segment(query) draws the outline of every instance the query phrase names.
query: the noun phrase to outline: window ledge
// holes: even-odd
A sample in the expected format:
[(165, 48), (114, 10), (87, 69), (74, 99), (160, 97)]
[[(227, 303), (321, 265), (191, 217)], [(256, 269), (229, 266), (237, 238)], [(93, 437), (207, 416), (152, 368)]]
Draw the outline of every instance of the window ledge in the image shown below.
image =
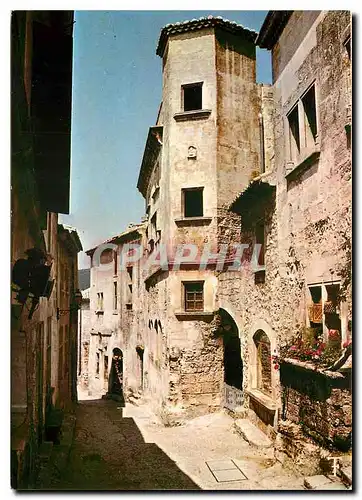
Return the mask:
[(250, 389), (246, 391), (249, 396), (267, 409), (272, 412), (274, 412), (277, 410), (277, 406), (275, 401), (269, 396), (257, 389)]
[(287, 178), (297, 175), (305, 170), (315, 163), (319, 158), (320, 154), (320, 150), (317, 146), (306, 151), (304, 155), (300, 155), (296, 163), (292, 162), (286, 162), (286, 172), (285, 177)]
[(210, 319), (214, 316), (214, 312), (206, 311), (177, 311), (176, 310), (175, 315), (179, 320), (205, 320)]
[(203, 217), (188, 217), (176, 218), (174, 219), (176, 224), (176, 225), (180, 226), (195, 225), (206, 225), (211, 223), (212, 219), (212, 217), (207, 217), (201, 216)]
[(98, 315), (99, 314), (103, 315), (104, 314), (104, 310), (102, 309), (103, 310), (98, 309), (100, 310), (96, 310), (95, 313), (96, 314)]
[(118, 311), (113, 311), (113, 315), (118, 315)]
[(174, 114), (174, 119), (177, 121), (195, 120), (208, 118), (211, 113), (211, 109), (200, 109), (202, 110), (197, 110), (187, 111), (181, 112)]

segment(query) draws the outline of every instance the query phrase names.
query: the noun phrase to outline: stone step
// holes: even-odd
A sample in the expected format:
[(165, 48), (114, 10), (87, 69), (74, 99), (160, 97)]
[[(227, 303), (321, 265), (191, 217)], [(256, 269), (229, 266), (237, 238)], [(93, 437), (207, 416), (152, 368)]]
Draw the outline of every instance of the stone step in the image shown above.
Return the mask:
[(347, 488), (339, 481), (334, 478), (332, 479), (327, 476), (323, 475), (315, 475), (304, 478), (304, 487), (309, 490), (346, 490)]
[(234, 422), (233, 427), (239, 435), (240, 435), (251, 445), (255, 447), (270, 448), (274, 445), (272, 442), (262, 431), (248, 420), (246, 419), (239, 419)]
[(341, 467), (339, 474), (343, 483), (349, 486), (353, 485), (352, 484), (352, 466), (350, 465), (346, 467)]

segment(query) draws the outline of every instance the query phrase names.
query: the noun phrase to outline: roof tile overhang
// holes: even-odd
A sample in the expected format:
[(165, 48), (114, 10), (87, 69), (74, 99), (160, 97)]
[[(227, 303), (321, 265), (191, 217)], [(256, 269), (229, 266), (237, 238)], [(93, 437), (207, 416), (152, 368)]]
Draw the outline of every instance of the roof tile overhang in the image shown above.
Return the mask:
[(155, 164), (162, 145), (163, 126), (152, 126), (149, 130), (143, 157), (140, 171), (137, 184), (138, 189), (145, 198), (148, 184), (153, 168)]
[(142, 234), (141, 231), (145, 226), (145, 224), (138, 224), (128, 228), (123, 232), (108, 239), (104, 241), (97, 246), (90, 249), (85, 252), (88, 256), (92, 256), (95, 251), (98, 247), (100, 245), (112, 244), (129, 242), (139, 240)]
[(256, 208), (261, 206), (263, 201), (270, 199), (274, 195), (276, 190), (276, 186), (268, 182), (261, 179), (256, 179), (250, 183), (246, 189), (239, 194), (229, 207), (229, 210), (237, 214), (242, 215), (253, 212)]
[(260, 48), (272, 49), (278, 40), (291, 15), (294, 11), (269, 11), (260, 30), (259, 34), (255, 42)]
[(163, 57), (167, 41), (170, 35), (179, 34), (191, 31), (201, 30), (201, 29), (217, 27), (235, 34), (242, 36), (253, 43), (257, 37), (258, 33), (235, 22), (224, 19), (220, 16), (217, 17), (209, 16), (166, 25), (161, 31), (157, 47), (156, 54)]
[(66, 225), (58, 224), (58, 234), (61, 240), (65, 242), (70, 252), (76, 254), (83, 250), (82, 245), (77, 232), (76, 229)]

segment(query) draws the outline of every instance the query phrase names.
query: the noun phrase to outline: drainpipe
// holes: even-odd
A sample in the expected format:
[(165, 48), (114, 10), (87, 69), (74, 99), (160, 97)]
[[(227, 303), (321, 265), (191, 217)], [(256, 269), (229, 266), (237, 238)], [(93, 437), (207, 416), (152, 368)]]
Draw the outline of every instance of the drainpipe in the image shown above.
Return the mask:
[(264, 138), (264, 125), (263, 116), (261, 112), (258, 115), (259, 120), (259, 124), (260, 144), (260, 151), (261, 155), (260, 164), (260, 172), (263, 173), (265, 172), (265, 159)]

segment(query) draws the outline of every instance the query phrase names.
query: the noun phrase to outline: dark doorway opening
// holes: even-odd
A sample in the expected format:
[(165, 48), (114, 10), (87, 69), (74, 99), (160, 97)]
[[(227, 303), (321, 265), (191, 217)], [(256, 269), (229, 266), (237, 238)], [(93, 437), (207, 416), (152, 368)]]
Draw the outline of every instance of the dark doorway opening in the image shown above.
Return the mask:
[(231, 317), (223, 319), (223, 334), (224, 356), (224, 382), (228, 385), (236, 388), (242, 390), (243, 380), (243, 365), (241, 357), (241, 351), (240, 340), (237, 327)]
[(143, 390), (144, 376), (144, 348), (140, 346), (137, 346), (136, 348), (137, 356), (138, 354), (139, 363), (140, 383), (140, 389)]
[(123, 395), (123, 354), (120, 348), (114, 348), (113, 351), (111, 368), (109, 378), (109, 392), (112, 394)]
[(244, 402), (243, 390), (243, 364), (241, 356), (241, 347), (238, 328), (234, 320), (229, 313), (222, 309), (219, 310), (220, 320), (219, 333), (223, 340), (223, 354), (224, 376), (224, 388), (223, 405), (230, 410), (234, 410), (243, 406)]

